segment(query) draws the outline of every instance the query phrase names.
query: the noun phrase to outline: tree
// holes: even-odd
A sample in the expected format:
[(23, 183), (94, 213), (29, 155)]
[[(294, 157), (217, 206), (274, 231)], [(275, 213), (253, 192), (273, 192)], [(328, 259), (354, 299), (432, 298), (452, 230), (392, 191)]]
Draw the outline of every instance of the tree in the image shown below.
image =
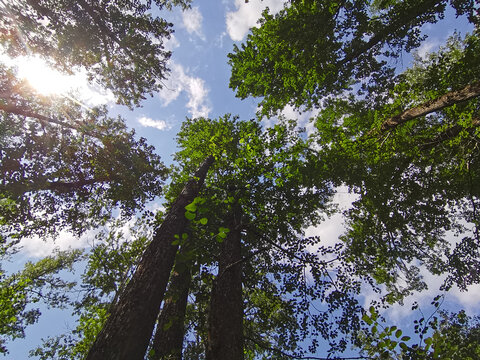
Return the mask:
[(208, 324), (208, 346), (206, 352), (206, 360), (224, 359), (242, 360), (244, 356), (244, 343), (243, 322), (244, 312), (243, 308), (242, 287), (242, 221), (243, 213), (238, 200), (234, 200), (230, 212), (228, 221), (225, 225), (229, 231), (222, 243), (218, 264), (218, 274), (213, 283), (211, 294)]
[[(202, 252), (207, 252), (205, 267), (202, 271), (201, 280), (211, 284), (211, 295), (209, 300), (208, 338), (200, 339), (200, 346), (191, 345), (187, 351), (199, 350), (191, 358), (202, 356), (201, 345), (205, 344), (207, 358), (243, 358), (243, 351), (238, 346), (245, 331), (245, 313), (241, 310), (245, 305), (250, 312), (269, 312), (257, 302), (255, 306), (250, 306), (249, 298), (243, 296), (264, 285), (267, 291), (276, 290), (277, 303), (283, 303), (283, 297), (296, 296), (296, 290), (307, 298), (316, 291), (315, 298), (322, 297), (320, 287), (326, 283), (322, 269), (318, 270), (318, 281), (303, 292), (298, 289), (299, 280), (310, 260), (311, 264), (320, 265), (322, 261), (313, 261), (314, 256), (308, 256), (307, 246), (318, 246), (318, 239), (313, 239), (309, 242), (302, 238), (304, 227), (317, 222), (331, 192), (327, 184), (319, 185), (317, 172), (322, 172), (310, 160), (310, 150), (294, 127), (294, 122), (285, 121), (271, 128), (262, 130), (261, 125), (254, 121), (243, 121), (227, 116), (216, 120), (204, 119), (186, 120), (178, 136), (181, 149), (175, 157), (184, 168), (197, 163), (208, 152), (214, 151), (218, 158), (208, 177), (200, 196), (203, 200), (201, 215), (191, 214), (209, 219)], [(276, 329), (250, 325), (250, 329), (262, 329), (268, 335), (249, 333), (249, 339), (245, 339), (245, 348), (258, 349), (258, 343), (276, 345), (277, 349), (297, 347), (293, 344), (308, 336), (307, 324), (303, 333), (297, 328), (276, 323)], [(196, 333), (206, 337), (205, 321), (199, 313)], [(303, 312), (305, 304), (292, 301), (285, 307)], [(202, 301), (204, 295), (195, 292), (196, 303)], [(286, 279), (290, 278), (288, 286), (282, 287), (283, 273)], [(248, 323), (255, 323), (255, 319), (248, 318)], [(192, 229), (198, 237), (202, 232)], [(281, 330), (281, 335), (276, 336), (276, 330)], [(237, 290), (244, 286), (243, 294)], [(299, 334), (289, 336), (288, 331)], [(294, 264), (299, 259), (305, 263)], [(269, 287), (269, 277), (274, 279)], [(199, 305), (203, 312), (206, 306)]]
[[(105, 107), (90, 109), (68, 96), (58, 98), (42, 96), (31, 89), (26, 82), (18, 79), (15, 71), (2, 64), (0, 86), (0, 170), (0, 235), (2, 242), (8, 242), (1, 250), (12, 252), (16, 243), (23, 237), (34, 235), (57, 235), (60, 230), (70, 230), (78, 235), (90, 228), (105, 224), (116, 209), (126, 218), (143, 209), (145, 202), (159, 195), (167, 172), (159, 157), (144, 139), (136, 139), (133, 131), (128, 131), (123, 120), (109, 117)], [(164, 42), (172, 34), (171, 24), (151, 14), (152, 2), (125, 1), (119, 2), (82, 0), (78, 1), (38, 1), (23, 0), (12, 2), (0, 2), (0, 43), (2, 53), (13, 58), (21, 56), (38, 56), (60, 71), (70, 73), (84, 69), (90, 80), (113, 92), (119, 104), (138, 106), (146, 94), (152, 94), (162, 87), (162, 81), (168, 72), (166, 63), (171, 54), (164, 49)], [(187, 8), (190, 0), (155, 0), (156, 10), (170, 9), (175, 5)]]
[(208, 156), (185, 186), (172, 205), (162, 223), (156, 231), (154, 237), (144, 252), (137, 268), (115, 305), (110, 310), (108, 318), (85, 359), (140, 359), (144, 357), (150, 340), (161, 303), (164, 299), (164, 295), (178, 248), (178, 244), (172, 244), (176, 236), (181, 236), (186, 231), (187, 221), (185, 207), (194, 201), (214, 160), (213, 156)]
[(72, 290), (72, 294), (67, 301), (76, 317), (77, 327), (63, 334), (42, 339), (42, 344), (30, 352), (30, 356), (37, 356), (41, 359), (84, 359), (107, 318), (109, 309), (117, 303), (119, 297), (136, 268), (142, 254), (150, 240), (152, 231), (150, 222), (145, 219), (134, 220), (116, 220), (110, 222), (98, 232), (92, 242), (92, 249), (85, 255), (86, 261), (85, 268), (81, 276), (81, 283)]
[(165, 359), (176, 360), (181, 360), (185, 333), (185, 316), (192, 277), (193, 259), (191, 259), (191, 253), (189, 250), (189, 243), (184, 243), (177, 255), (175, 265), (170, 278), (168, 290), (161, 310), (158, 317), (155, 333), (152, 340), (151, 348), (148, 355), (150, 360), (161, 360)]
[[(362, 85), (363, 91), (372, 92), (379, 87), (386, 87), (392, 77), (395, 64), (390, 60), (399, 56), (403, 50), (410, 50), (418, 46), (422, 40), (419, 30), (422, 25), (436, 22), (443, 17), (447, 1), (394, 1), (390, 2), (334, 1), (293, 1), (290, 5), (274, 16), (264, 12), (259, 28), (253, 28), (245, 43), (240, 47), (234, 46), (234, 51), (229, 56), (229, 62), (232, 67), (230, 85), (242, 99), (248, 96), (261, 97), (262, 114), (272, 114), (289, 104), (297, 108), (310, 108), (320, 106), (324, 99), (337, 96), (356, 85)], [(452, 1), (451, 5), (456, 9), (458, 15), (467, 14), (472, 22), (478, 23), (478, 14), (472, 1)]]
[[(419, 286), (416, 267), (404, 265), (415, 259), (420, 260), (432, 273), (448, 273), (447, 288), (455, 283), (462, 288), (479, 281), (474, 270), (479, 259), (474, 239), (478, 239), (478, 174), (476, 170), (478, 159), (478, 96), (468, 99), (456, 96), (467, 89), (476, 87), (474, 80), (480, 78), (478, 71), (478, 36), (475, 32), (463, 41), (457, 38), (451, 39), (445, 48), (423, 60), (418, 59), (414, 66), (396, 78), (393, 89), (374, 101), (349, 99), (330, 102), (317, 120), (318, 141), (333, 146), (320, 152), (331, 164), (332, 173), (339, 171), (335, 181), (349, 185), (360, 196), (348, 214), (349, 226), (344, 238), (352, 261), (357, 263), (362, 272), (370, 273), (380, 282), (394, 284), (400, 274), (405, 274), (414, 286)], [(427, 115), (412, 116), (407, 120), (405, 114), (438, 102), (446, 97), (455, 104), (438, 108)], [(451, 230), (461, 239), (456, 245), (450, 244), (447, 237)], [(398, 119), (403, 117), (405, 121), (400, 126)], [(343, 117), (342, 124), (337, 120)]]
[[(83, 231), (79, 225), (90, 218), (97, 221), (107, 215), (110, 207), (120, 205), (128, 213), (152, 197), (159, 195), (160, 186), (167, 172), (158, 157), (143, 139), (135, 140), (133, 132), (128, 132), (122, 120), (108, 118), (105, 108), (87, 110), (74, 101), (40, 96), (30, 89), (25, 82), (18, 80), (14, 71), (1, 65), (2, 80), (0, 84), (0, 107), (2, 135), (2, 181), (1, 196), (16, 201), (18, 209), (10, 214), (9, 224), (25, 224), (37, 230), (57, 232), (56, 226), (69, 227), (78, 232)], [(160, 89), (168, 71), (166, 63), (171, 53), (164, 50), (164, 42), (172, 32), (172, 25), (150, 13), (152, 2), (140, 3), (136, 1), (111, 2), (71, 1), (56, 2), (23, 0), (10, 3), (2, 2), (0, 43), (5, 54), (13, 58), (34, 55), (39, 56), (64, 73), (85, 69), (90, 81), (114, 92), (118, 103), (130, 106), (138, 105), (146, 94), (151, 94)], [(170, 9), (174, 6), (189, 7), (189, 0), (155, 0), (157, 10)], [(35, 217), (41, 210), (53, 214), (52, 219)], [(73, 204), (71, 211), (60, 211), (66, 203)], [(29, 126), (21, 126), (25, 121)]]
[[(361, 347), (363, 353), (372, 359), (476, 359), (480, 353), (479, 336), (479, 317), (468, 317), (464, 310), (454, 313), (439, 311), (439, 307), (443, 301), (442, 296), (438, 296), (433, 299), (434, 311), (427, 319), (423, 316), (418, 319), (414, 320), (414, 333), (412, 337), (404, 335), (401, 329), (396, 326), (385, 326), (385, 321), (379, 317), (373, 307), (363, 316), (365, 323), (369, 325), (363, 329), (357, 341), (357, 346)], [(415, 311), (418, 307), (418, 303), (411, 308)]]
[[(162, 87), (161, 80), (165, 78), (168, 71), (166, 63), (171, 54), (164, 49), (164, 40), (170, 38), (172, 24), (159, 17), (151, 15), (152, 1), (142, 3), (130, 0), (119, 2), (82, 0), (57, 2), (49, 0), (22, 0), (13, 2), (3, 2), (0, 11), (2, 33), (0, 37), (0, 43), (8, 55), (14, 58), (18, 56), (36, 54), (41, 56), (58, 69), (67, 73), (78, 67), (86, 68), (90, 81), (95, 81), (115, 94), (119, 103), (131, 106), (139, 104), (146, 94), (153, 94)], [(154, 0), (157, 10), (170, 9), (174, 6), (188, 7), (191, 0)]]
[[(450, 274), (449, 284), (456, 283), (463, 287), (478, 280), (468, 269), (476, 264), (478, 257), (473, 242), (478, 236), (478, 199), (477, 178), (478, 114), (478, 11), (470, 1), (451, 2), (458, 14), (466, 14), (477, 29), (463, 41), (455, 37), (437, 54), (424, 61), (420, 59), (403, 74), (394, 77), (392, 64), (382, 60), (395, 57), (395, 50), (410, 50), (420, 43), (418, 27), (427, 22), (435, 23), (445, 12), (446, 2), (397, 2), (373, 4), (350, 2), (340, 4), (311, 1), (303, 2), (292, 1), (292, 5), (274, 16), (265, 13), (258, 29), (253, 29), (245, 44), (229, 55), (232, 68), (231, 84), (239, 97), (262, 96), (263, 113), (270, 114), (288, 104), (304, 109), (319, 108), (321, 113), (315, 120), (317, 131), (313, 136), (320, 147), (319, 160), (330, 168), (329, 177), (337, 185), (346, 185), (361, 197), (347, 215), (349, 226), (343, 238), (349, 260), (355, 262), (360, 273), (372, 275), (378, 282), (392, 285), (392, 302), (409, 292), (395, 291), (394, 285), (400, 273), (406, 275), (414, 289), (422, 289), (417, 269), (406, 264), (418, 258), (435, 274), (446, 272)], [(455, 249), (450, 248), (445, 236), (452, 229), (465, 238)], [(324, 25), (317, 31), (316, 20)], [(310, 31), (313, 36), (303, 36)]]
[(4, 103), (0, 102), (2, 134), (0, 156), (0, 169), (1, 173), (0, 196), (13, 202), (15, 206), (0, 209), (5, 222), (1, 228), (4, 235), (28, 236), (34, 234), (55, 234), (62, 229), (70, 229), (77, 233), (82, 233), (90, 227), (103, 222), (113, 208), (120, 207), (125, 216), (131, 215), (138, 209), (142, 209), (144, 203), (160, 194), (167, 171), (159, 157), (143, 138), (136, 140), (134, 131), (129, 131), (122, 119), (109, 117), (105, 107), (87, 111), (79, 104), (68, 99), (41, 98), (31, 91), (24, 82), (16, 80), (13, 73), (2, 67), (5, 75), (0, 84), (1, 91), (9, 94)]
[[(421, 41), (419, 26), (428, 22), (435, 23), (443, 16), (447, 2), (414, 1), (366, 3), (342, 2), (291, 1), (291, 5), (276, 15), (264, 14), (258, 29), (253, 29), (246, 42), (229, 55), (232, 68), (231, 85), (241, 98), (252, 96), (261, 97), (261, 114), (270, 116), (289, 104), (300, 110), (313, 109), (320, 111), (314, 120), (316, 129), (310, 138), (317, 143), (318, 163), (328, 169), (324, 174), (335, 186), (345, 185), (359, 197), (346, 213), (347, 228), (342, 238), (344, 246), (339, 255), (351, 270), (346, 276), (356, 275), (373, 285), (385, 283), (384, 304), (400, 301), (408, 294), (426, 288), (418, 267), (425, 267), (434, 274), (447, 274), (444, 290), (456, 285), (463, 289), (478, 282), (478, 203), (480, 194), (478, 189), (479, 93), (478, 9), (469, 1), (450, 2), (458, 14), (467, 14), (475, 30), (463, 39), (456, 35), (437, 53), (422, 59), (417, 57), (413, 66), (402, 74), (395, 75), (393, 58), (402, 51), (414, 49)], [(452, 234), (460, 238), (455, 245), (451, 240)]]
[(8, 339), (12, 340), (26, 336), (24, 331), (27, 325), (35, 323), (41, 314), (39, 308), (31, 308), (32, 304), (42, 302), (49, 306), (62, 308), (68, 304), (68, 298), (66, 294), (76, 283), (63, 280), (60, 276), (55, 276), (61, 271), (68, 270), (72, 271), (73, 264), (84, 256), (79, 250), (58, 252), (35, 263), (27, 262), (23, 270), (5, 277), (4, 271), (0, 272), (1, 289), (0, 294), (0, 343), (0, 353), (9, 353), (4, 343)]

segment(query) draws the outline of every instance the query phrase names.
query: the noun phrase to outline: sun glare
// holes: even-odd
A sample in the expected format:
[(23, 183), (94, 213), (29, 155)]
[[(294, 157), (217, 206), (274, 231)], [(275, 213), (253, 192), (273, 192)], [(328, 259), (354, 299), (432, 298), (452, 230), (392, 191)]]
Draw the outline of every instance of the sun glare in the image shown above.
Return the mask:
[(86, 107), (91, 106), (96, 106), (115, 102), (115, 98), (111, 91), (103, 89), (97, 85), (93, 84), (88, 81), (85, 71), (80, 70), (73, 75), (66, 75), (50, 67), (44, 60), (37, 56), (33, 56), (12, 58), (0, 53), (0, 62), (10, 67), (16, 68), (17, 76), (21, 79), (27, 81), (34, 90), (41, 95), (48, 96), (54, 95), (66, 97)]
[(80, 85), (79, 80), (76, 76), (71, 76), (65, 75), (51, 68), (40, 57), (29, 57), (25, 58), (17, 59), (16, 63), (19, 77), (27, 80), (32, 87), (39, 93), (43, 95), (59, 95), (64, 94)]

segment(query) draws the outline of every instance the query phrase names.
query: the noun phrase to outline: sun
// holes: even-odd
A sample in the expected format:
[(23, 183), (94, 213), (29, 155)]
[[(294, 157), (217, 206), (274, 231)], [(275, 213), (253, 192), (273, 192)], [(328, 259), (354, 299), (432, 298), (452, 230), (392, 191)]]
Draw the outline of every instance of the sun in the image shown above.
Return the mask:
[(18, 76), (28, 82), (39, 94), (47, 96), (54, 95), (62, 95), (76, 88), (80, 85), (79, 80), (75, 75), (65, 75), (56, 70), (51, 68), (44, 60), (37, 56), (15, 58), (15, 64), (18, 70)]
[(102, 105), (115, 102), (115, 98), (111, 90), (100, 88), (102, 87), (89, 81), (85, 69), (80, 68), (75, 70), (74, 74), (68, 75), (60, 72), (49, 66), (47, 62), (37, 55), (26, 56), (11, 58), (0, 53), (0, 62), (8, 66), (16, 69), (16, 76), (20, 79), (25, 80), (39, 95), (48, 96), (59, 96), (64, 97), (76, 102), (85, 107)]

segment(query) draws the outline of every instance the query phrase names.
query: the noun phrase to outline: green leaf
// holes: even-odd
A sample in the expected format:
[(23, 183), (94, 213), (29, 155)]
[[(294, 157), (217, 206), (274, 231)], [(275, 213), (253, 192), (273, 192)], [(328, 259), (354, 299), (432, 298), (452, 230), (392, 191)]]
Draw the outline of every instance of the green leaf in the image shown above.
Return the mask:
[(185, 217), (189, 220), (194, 220), (196, 216), (195, 213), (193, 213), (188, 211), (185, 213)]
[(196, 204), (193, 202), (191, 203), (186, 206), (185, 207), (186, 210), (190, 212), (196, 212), (197, 208)]
[(202, 218), (199, 220), (200, 224), (205, 225), (208, 223), (208, 219), (204, 217), (205, 218)]
[(373, 323), (372, 319), (366, 314), (365, 313), (362, 317), (362, 320), (369, 325), (372, 325)]

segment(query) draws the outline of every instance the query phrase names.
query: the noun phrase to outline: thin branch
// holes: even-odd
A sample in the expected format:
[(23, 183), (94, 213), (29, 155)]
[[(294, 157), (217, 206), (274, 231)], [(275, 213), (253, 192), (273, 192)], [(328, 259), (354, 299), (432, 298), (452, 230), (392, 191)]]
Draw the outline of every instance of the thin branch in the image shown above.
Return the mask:
[(261, 234), (253, 228), (249, 226), (246, 228), (257, 236), (259, 236), (264, 241), (268, 243), (287, 255), (299, 261), (303, 264), (316, 265), (320, 266), (324, 268), (326, 267), (326, 265), (337, 260), (339, 258), (330, 259), (332, 260), (322, 261), (314, 261), (303, 258), (277, 244)]
[(247, 256), (226, 266), (222, 273), (217, 276), (217, 279), (224, 275), (228, 270), (236, 265), (244, 262), (250, 259), (256, 255), (267, 250), (270, 250), (267, 248), (261, 248), (253, 252)]
[(389, 23), (379, 31), (373, 34), (369, 41), (364, 44), (345, 56), (342, 60), (338, 62), (338, 65), (342, 66), (349, 62), (354, 60), (364, 53), (368, 51), (378, 44), (388, 40), (389, 35), (393, 34), (403, 27), (411, 25), (411, 23), (421, 15), (428, 11), (437, 4), (441, 3), (441, 1), (435, 0), (421, 2), (420, 7), (416, 3), (414, 9), (408, 9), (412, 11), (409, 17), (405, 16), (397, 18), (397, 21), (389, 21)]
[[(105, 183), (109, 183), (115, 179), (108, 177), (102, 177), (97, 179), (85, 179), (76, 181), (68, 182), (57, 181), (51, 182), (47, 181), (42, 183), (37, 183), (33, 182), (28, 184), (15, 184), (15, 187), (11, 190), (15, 195), (20, 196), (30, 192), (43, 191), (50, 191), (54, 192), (58, 194), (62, 194), (72, 192), (86, 186), (100, 184)], [(7, 187), (8, 190), (8, 184)]]

